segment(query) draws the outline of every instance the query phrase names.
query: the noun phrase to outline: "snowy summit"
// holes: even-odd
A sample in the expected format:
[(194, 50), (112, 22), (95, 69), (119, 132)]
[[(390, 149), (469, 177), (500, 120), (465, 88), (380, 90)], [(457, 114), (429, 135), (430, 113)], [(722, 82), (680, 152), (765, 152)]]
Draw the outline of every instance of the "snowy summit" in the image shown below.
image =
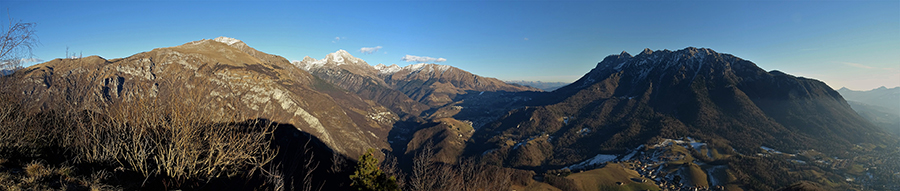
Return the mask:
[(232, 38), (221, 36), (214, 39), (212, 40), (223, 43), (230, 45), (234, 44), (235, 43), (241, 42), (240, 40)]

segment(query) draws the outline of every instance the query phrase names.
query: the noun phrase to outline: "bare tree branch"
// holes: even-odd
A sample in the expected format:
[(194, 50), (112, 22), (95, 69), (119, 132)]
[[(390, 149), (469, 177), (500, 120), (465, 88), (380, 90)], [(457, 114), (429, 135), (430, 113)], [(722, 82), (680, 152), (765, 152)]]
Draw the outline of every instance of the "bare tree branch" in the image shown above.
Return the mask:
[(0, 36), (0, 69), (12, 69), (21, 65), (23, 58), (33, 58), (32, 50), (38, 43), (37, 37), (35, 34), (36, 30), (35, 29), (36, 23), (31, 23), (13, 20), (13, 18), (8, 16), (9, 20), (8, 24), (0, 26), (1, 33)]

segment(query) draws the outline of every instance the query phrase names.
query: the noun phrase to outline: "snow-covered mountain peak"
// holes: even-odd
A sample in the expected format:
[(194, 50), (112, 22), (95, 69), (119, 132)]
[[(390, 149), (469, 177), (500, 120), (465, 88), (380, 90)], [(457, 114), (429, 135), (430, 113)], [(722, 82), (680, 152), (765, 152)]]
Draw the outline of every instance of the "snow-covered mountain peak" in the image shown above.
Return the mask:
[(431, 64), (425, 63), (417, 63), (419, 64), (415, 64), (403, 67), (402, 69), (411, 71), (412, 72), (428, 71), (435, 70), (443, 72), (446, 71), (452, 67), (448, 65)]
[(341, 49), (333, 53), (329, 53), (323, 60), (328, 60), (332, 61), (332, 63), (339, 65), (352, 63), (353, 64), (358, 64), (361, 62), (365, 62), (360, 59), (353, 56), (348, 52), (344, 50)]
[(426, 63), (416, 63), (418, 64), (409, 65), (402, 68), (404, 69), (414, 71), (418, 71), (422, 69), (423, 68), (429, 64)]
[(389, 66), (387, 66), (383, 64), (379, 64), (373, 67), (380, 72), (379, 73), (385, 74), (383, 73), (396, 73), (396, 72), (401, 70), (402, 68), (395, 64), (393, 64)]
[(232, 45), (239, 42), (243, 42), (240, 40), (228, 37), (222, 36), (221, 36), (214, 39), (212, 40), (223, 43), (230, 45)]
[(374, 68), (380, 72), (378, 73), (385, 74), (391, 74), (396, 73), (400, 71), (407, 71), (410, 73), (429, 72), (436, 71), (440, 72), (444, 72), (451, 69), (452, 67), (448, 65), (442, 65), (430, 63), (418, 63), (416, 64), (408, 65), (403, 67), (393, 64), (389, 66), (382, 64), (375, 65)]
[(334, 52), (334, 54), (338, 54), (342, 56), (353, 56), (351, 55), (350, 54), (350, 53), (342, 49), (337, 50), (339, 51)]
[(306, 56), (302, 61), (298, 61), (296, 60), (291, 63), (304, 70), (308, 71), (312, 69), (313, 68), (317, 68), (321, 67), (326, 64), (327, 60), (325, 59), (319, 60)]
[(327, 54), (324, 58), (318, 60), (307, 56), (301, 61), (297, 61), (291, 62), (301, 68), (308, 71), (315, 68), (319, 68), (329, 66), (340, 66), (345, 64), (363, 67), (368, 68), (374, 68), (361, 59), (357, 58), (353, 56), (348, 52), (344, 50), (339, 50), (332, 53)]

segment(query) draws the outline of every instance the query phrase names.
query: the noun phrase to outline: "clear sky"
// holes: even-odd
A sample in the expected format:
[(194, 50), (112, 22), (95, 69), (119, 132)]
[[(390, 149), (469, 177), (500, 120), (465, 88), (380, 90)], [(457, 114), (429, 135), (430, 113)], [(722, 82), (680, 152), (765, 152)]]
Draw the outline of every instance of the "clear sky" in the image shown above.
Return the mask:
[[(41, 45), (34, 50), (35, 57), (45, 60), (64, 57), (66, 49), (86, 55), (98, 55), (108, 59), (124, 57), (155, 48), (175, 46), (196, 40), (225, 36), (239, 39), (260, 51), (283, 56), (290, 60), (299, 60), (306, 56), (321, 59), (328, 53), (343, 49), (373, 65), (379, 63), (405, 65), (414, 64), (403, 59), (406, 55), (446, 59), (439, 64), (452, 65), (479, 75), (507, 80), (532, 80), (572, 82), (587, 72), (606, 56), (624, 51), (635, 54), (646, 48), (676, 50), (691, 46), (704, 47), (750, 60), (766, 70), (779, 70), (795, 75), (822, 80), (834, 88), (846, 87), (857, 90), (900, 86), (900, 0), (877, 1), (526, 1), (300, 1), (32, 1), (2, 0), (0, 13), (27, 22), (36, 22)], [(366, 53), (360, 52), (363, 47), (380, 47), (377, 51)]]

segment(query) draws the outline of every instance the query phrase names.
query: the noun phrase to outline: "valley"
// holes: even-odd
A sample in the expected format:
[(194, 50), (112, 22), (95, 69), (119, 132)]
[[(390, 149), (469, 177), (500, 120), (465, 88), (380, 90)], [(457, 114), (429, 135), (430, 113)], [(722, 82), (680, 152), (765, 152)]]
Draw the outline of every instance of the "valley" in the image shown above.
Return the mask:
[(900, 191), (900, 30), (900, 1), (443, 1), (94, 1), (2, 0), (0, 14), (8, 18), (0, 23), (0, 190), (120, 190), (425, 191)]
[[(460, 158), (475, 157), (486, 163), (512, 168), (534, 171), (535, 179), (544, 181), (529, 187), (534, 189), (551, 187), (567, 189), (573, 185), (579, 190), (602, 190), (618, 182), (626, 185), (624, 190), (663, 189), (682, 190), (699, 189), (722, 190), (767, 190), (790, 186), (796, 183), (811, 184), (822, 188), (863, 189), (881, 185), (891, 185), (891, 179), (874, 180), (872, 166), (885, 166), (897, 154), (873, 155), (874, 149), (896, 150), (896, 139), (853, 114), (846, 102), (842, 103), (833, 90), (809, 79), (797, 78), (777, 71), (765, 72), (745, 60), (706, 49), (689, 48), (677, 51), (645, 51), (635, 57), (625, 53), (608, 57), (593, 70), (576, 82), (552, 92), (531, 90), (514, 92), (480, 89), (451, 90), (464, 85), (457, 83), (442, 91), (426, 90), (436, 92), (454, 92), (438, 105), (418, 92), (403, 91), (413, 84), (381, 85), (400, 91), (429, 107), (414, 117), (410, 114), (405, 126), (395, 129), (397, 133), (391, 137), (393, 154), (410, 159), (427, 147), (435, 150), (436, 161), (454, 165)], [(800, 113), (818, 112), (831, 118), (784, 117), (774, 103), (795, 105)], [(374, 72), (368, 64), (355, 69), (343, 69), (345, 73), (368, 70), (382, 75), (392, 72), (410, 69), (380, 65), (373, 67), (380, 72)], [(784, 84), (806, 93), (801, 94), (759, 89), (773, 84)], [(434, 65), (413, 65), (416, 70), (447, 72), (456, 68)], [(423, 79), (428, 88), (442, 87), (443, 77), (433, 77)], [(880, 138), (865, 140), (859, 133), (845, 128), (861, 129)], [(547, 176), (560, 176), (555, 180), (571, 180), (575, 183), (547, 182)], [(312, 72), (331, 67), (327, 63), (306, 68)], [(839, 125), (820, 125), (835, 118), (846, 118)], [(774, 173), (760, 174), (759, 167), (779, 169)], [(328, 75), (342, 72), (316, 73), (321, 78), (341, 80)], [(794, 154), (785, 154), (770, 147), (795, 151)], [(821, 136), (829, 137), (827, 142), (813, 143)], [(708, 144), (686, 136), (704, 137)], [(806, 109), (828, 107), (835, 109), (820, 111)], [(629, 180), (594, 182), (606, 178)], [(623, 176), (618, 172), (623, 169), (634, 175)], [(359, 60), (346, 55), (342, 60)], [(810, 129), (829, 129), (824, 133)], [(687, 98), (686, 102), (672, 101)], [(376, 81), (386, 79), (373, 76)], [(891, 177), (883, 173), (877, 177)], [(776, 137), (770, 132), (781, 132)], [(864, 157), (839, 158), (860, 155)], [(827, 132), (844, 132), (839, 135)]]

